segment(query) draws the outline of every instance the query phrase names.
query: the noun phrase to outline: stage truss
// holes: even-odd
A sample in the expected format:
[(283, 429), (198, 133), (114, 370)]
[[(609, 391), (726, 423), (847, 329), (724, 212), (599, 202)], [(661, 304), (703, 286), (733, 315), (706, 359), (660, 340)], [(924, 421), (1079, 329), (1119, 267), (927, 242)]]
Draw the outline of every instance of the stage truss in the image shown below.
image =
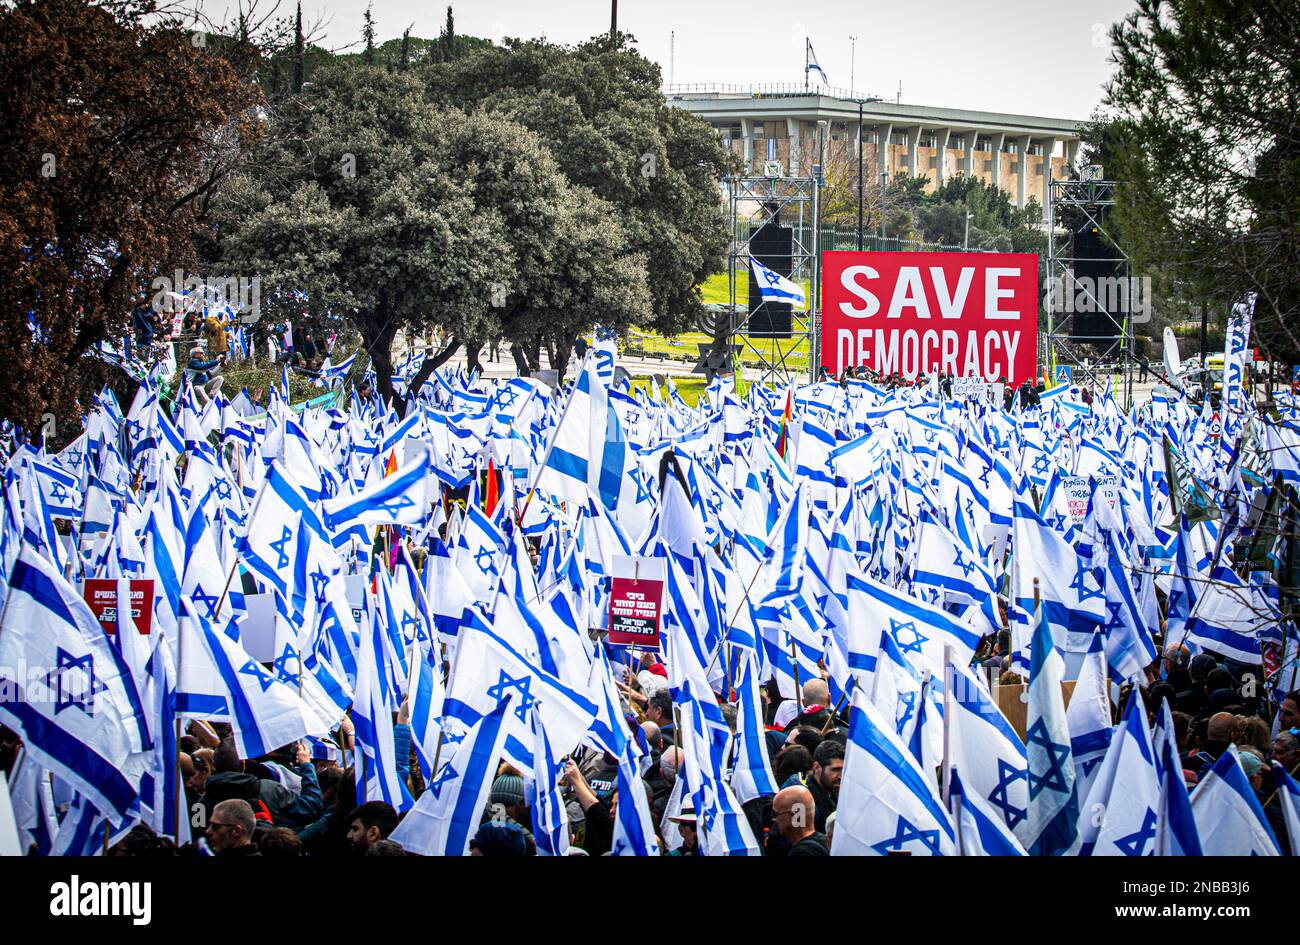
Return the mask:
[[(802, 374), (815, 381), (821, 352), (817, 313), (820, 304), (819, 183), (816, 177), (733, 177), (727, 179), (728, 215), (732, 238), (728, 261), (729, 293), (727, 340), (732, 350), (750, 353), (758, 358), (761, 384), (783, 385), (797, 382)], [(737, 298), (738, 274), (749, 272), (750, 239), (757, 230), (773, 221), (792, 228), (791, 278), (795, 283), (809, 282), (810, 305), (806, 311), (791, 310), (792, 330), (789, 338), (750, 339), (747, 335), (750, 318), (747, 295), (742, 301)], [(806, 371), (790, 363), (800, 347), (799, 339), (806, 339), (809, 365)]]
[[(1127, 409), (1132, 402), (1134, 376), (1145, 367), (1135, 353), (1132, 313), (1115, 304), (1115, 294), (1097, 293), (1073, 280), (1076, 262), (1111, 262), (1114, 260), (1075, 256), (1074, 234), (1091, 225), (1121, 253), (1115, 274), (1131, 286), (1131, 264), (1107, 219), (1108, 211), (1115, 206), (1117, 182), (1104, 180), (1050, 180), (1047, 226), (1047, 279), (1055, 279), (1071, 297), (1081, 294), (1090, 301), (1095, 313), (1102, 315), (1112, 334), (1083, 336), (1073, 334), (1075, 312), (1057, 292), (1046, 291), (1046, 342), (1042, 350), (1042, 368), (1053, 383), (1059, 361), (1070, 363), (1098, 388), (1104, 386), (1113, 374), (1104, 368), (1111, 364)], [(1073, 378), (1075, 384), (1085, 379), (1077, 376)]]

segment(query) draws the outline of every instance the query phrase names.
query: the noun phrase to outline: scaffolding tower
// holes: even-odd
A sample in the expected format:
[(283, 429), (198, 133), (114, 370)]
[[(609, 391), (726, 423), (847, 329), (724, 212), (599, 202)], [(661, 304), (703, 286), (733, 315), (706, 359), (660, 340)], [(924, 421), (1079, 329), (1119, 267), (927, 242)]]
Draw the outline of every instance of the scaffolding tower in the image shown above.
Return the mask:
[[(1047, 229), (1046, 343), (1043, 347), (1043, 370), (1054, 383), (1059, 360), (1069, 362), (1097, 386), (1104, 386), (1105, 369), (1112, 366), (1127, 407), (1132, 404), (1134, 375), (1145, 367), (1136, 356), (1131, 305), (1131, 265), (1107, 217), (1116, 203), (1116, 181), (1093, 179), (1089, 180), (1050, 180)], [(1115, 263), (1115, 275), (1124, 291), (1097, 291), (1097, 285), (1075, 281), (1076, 263)], [(1118, 259), (1077, 256), (1076, 235), (1086, 227), (1095, 227), (1101, 237), (1117, 249)], [(1073, 320), (1080, 302), (1088, 306), (1104, 327), (1104, 333), (1077, 334)]]
[[(819, 183), (817, 177), (774, 177), (760, 176), (727, 178), (728, 216), (732, 236), (728, 262), (729, 296), (727, 339), (733, 350), (751, 352), (760, 362), (760, 383), (783, 385), (795, 382), (803, 370), (792, 365), (792, 357), (801, 349), (800, 340), (806, 338), (809, 363), (807, 377), (815, 381), (820, 360), (817, 312), (820, 308)], [(790, 338), (751, 339), (748, 334), (750, 312), (747, 298), (737, 303), (738, 272), (749, 273), (750, 244), (751, 236), (766, 224), (778, 222), (792, 228), (791, 280), (798, 284), (809, 279), (809, 304), (805, 311), (792, 309)]]

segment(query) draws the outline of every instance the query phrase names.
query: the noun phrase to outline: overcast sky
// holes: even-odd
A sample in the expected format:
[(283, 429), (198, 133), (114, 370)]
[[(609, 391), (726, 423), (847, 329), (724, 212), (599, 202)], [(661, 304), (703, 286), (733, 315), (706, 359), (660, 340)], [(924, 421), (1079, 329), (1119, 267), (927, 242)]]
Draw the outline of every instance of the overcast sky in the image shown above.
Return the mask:
[[(1133, 0), (919, 0), (915, 2), (864, 0), (744, 0), (730, 4), (708, 0), (620, 0), (619, 28), (634, 35), (641, 52), (661, 65), (666, 82), (670, 76), (670, 33), (676, 33), (671, 79), (677, 83), (802, 83), (806, 35), (832, 86), (849, 88), (852, 57), (854, 85), (860, 92), (894, 99), (902, 82), (902, 102), (1086, 120), (1101, 101), (1101, 87), (1110, 74), (1108, 28), (1133, 8)], [(453, 3), (457, 31), (500, 40), (503, 36), (544, 37), (556, 42), (574, 43), (609, 29), (610, 0), (463, 0)], [(380, 41), (397, 36), (411, 23), (415, 35), (434, 38), (441, 30), (446, 4), (424, 0), (373, 0)], [(367, 0), (303, 0), (305, 18), (317, 12), (329, 17), (327, 43), (340, 46), (358, 39)], [(851, 57), (850, 36), (857, 36), (856, 55)], [(221, 0), (213, 0), (208, 9), (220, 9)]]

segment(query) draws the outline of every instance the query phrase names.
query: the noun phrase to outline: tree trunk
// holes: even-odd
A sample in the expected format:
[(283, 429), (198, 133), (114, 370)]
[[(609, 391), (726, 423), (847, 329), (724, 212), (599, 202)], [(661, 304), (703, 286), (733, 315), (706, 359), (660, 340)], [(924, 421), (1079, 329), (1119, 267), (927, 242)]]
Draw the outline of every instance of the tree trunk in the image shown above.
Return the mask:
[(385, 404), (393, 406), (396, 399), (395, 391), (392, 384), (393, 367), (391, 353), (391, 348), (396, 332), (391, 320), (387, 318), (385, 313), (382, 309), (379, 313), (364, 320), (361, 325), (363, 342), (376, 375), (376, 388)]
[(528, 362), (526, 352), (522, 345), (516, 342), (511, 344), (510, 350), (520, 376), (531, 376), (533, 371)]
[(408, 387), (411, 394), (415, 395), (436, 370), (449, 360), (461, 347), (461, 343), (453, 338), (443, 350), (431, 357), (426, 357), (420, 369), (412, 379)]
[(466, 342), (467, 372), (472, 373), (477, 372), (481, 373), (482, 367), (478, 356), (483, 346), (482, 341), (476, 341), (472, 342)]
[(574, 338), (567, 336), (557, 340), (557, 344), (552, 349), (552, 365), (557, 372), (558, 381), (562, 384), (572, 354)]

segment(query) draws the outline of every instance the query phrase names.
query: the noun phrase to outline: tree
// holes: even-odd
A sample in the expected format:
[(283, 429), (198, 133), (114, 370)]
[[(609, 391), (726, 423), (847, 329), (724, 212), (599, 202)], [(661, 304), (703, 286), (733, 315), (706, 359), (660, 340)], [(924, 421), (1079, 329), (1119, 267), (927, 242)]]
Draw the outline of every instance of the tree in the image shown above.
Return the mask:
[(150, 281), (193, 262), (193, 233), (209, 196), (258, 129), (247, 112), (260, 98), (255, 86), (241, 82), (228, 61), (216, 54), (179, 20), (160, 14), (151, 2), (84, 3), (80, 0), (19, 0), (0, 10), (0, 124), (7, 130), (0, 138), (0, 335), (0, 400), (5, 415), (32, 429), (46, 411), (71, 421), (83, 396), (83, 357), (101, 341), (121, 339), (131, 312), (151, 297)]
[(363, 60), (367, 66), (375, 65), (375, 43), (376, 29), (372, 11), (372, 5), (368, 5), (363, 15), (363, 29), (362, 34), (364, 45)]
[(310, 89), (284, 106), (248, 173), (232, 181), (221, 204), (221, 254), (228, 265), (263, 273), (268, 286), (306, 290), (312, 311), (344, 312), (357, 325), (376, 371), (381, 394), (391, 399), (392, 345), (398, 331), (421, 332), (437, 323), (452, 332), (455, 340), (426, 363), (415, 388), (464, 343), (473, 361), (481, 344), (501, 334), (541, 346), (589, 328), (598, 310), (624, 323), (646, 298), (635, 290), (638, 260), (627, 248), (608, 206), (588, 191), (571, 186), (537, 136), (499, 115), (461, 112), (430, 102), (413, 74), (341, 64), (317, 73)]
[(610, 204), (627, 236), (631, 253), (643, 258), (649, 303), (638, 324), (672, 335), (693, 325), (703, 310), (698, 285), (722, 268), (727, 239), (718, 184), (728, 168), (728, 157), (713, 129), (698, 117), (667, 105), (660, 91), (660, 68), (625, 45), (626, 35), (614, 49), (605, 35), (573, 48), (539, 41), (508, 40), (504, 48), (480, 49), (451, 63), (435, 65), (424, 72), (433, 100), (470, 110), (482, 108), (501, 113), (539, 134), (570, 182), (586, 188)]
[(1230, 304), (1249, 291), (1256, 291), (1255, 335), (1275, 360), (1300, 361), (1300, 140), (1297, 115), (1300, 99), (1300, 8), (1285, 0), (1241, 0), (1227, 4), (1201, 0), (1139, 0), (1135, 11), (1111, 29), (1115, 70), (1105, 100), (1113, 112), (1111, 127), (1116, 143), (1110, 176), (1122, 182), (1116, 211), (1123, 244), (1138, 274), (1162, 273), (1185, 297), (1196, 298), (1225, 315)]
[(456, 37), (452, 7), (448, 5), (446, 13), (446, 19), (444, 28), (440, 37), (444, 61), (453, 61), (456, 57)]

